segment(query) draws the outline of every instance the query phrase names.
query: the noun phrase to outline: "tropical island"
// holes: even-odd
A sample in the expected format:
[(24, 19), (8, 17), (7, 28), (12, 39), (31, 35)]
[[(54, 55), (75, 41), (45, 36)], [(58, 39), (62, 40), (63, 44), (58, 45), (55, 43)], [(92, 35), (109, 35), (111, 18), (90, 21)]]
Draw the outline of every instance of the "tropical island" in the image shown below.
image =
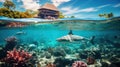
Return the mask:
[[(43, 14), (42, 9), (45, 9), (43, 8), (53, 10), (52, 13), (54, 10), (58, 11), (57, 14), (58, 12), (58, 17), (56, 18), (64, 18), (64, 15), (60, 12), (58, 10), (54, 5), (50, 4), (48, 4), (48, 3), (43, 6), (39, 9), (38, 10), (40, 11), (25, 10), (27, 11), (22, 12), (15, 10), (16, 6), (12, 1), (6, 0), (5, 1), (3, 4), (3, 6), (4, 7), (0, 8), (0, 16), (3, 16), (11, 18), (32, 18), (37, 16), (35, 15), (39, 15), (42, 14), (42, 12)], [(41, 9), (41, 13), (40, 12)], [(42, 16), (41, 18), (43, 18)], [(43, 11), (44, 11), (45, 10), (43, 10)], [(50, 11), (49, 10), (49, 12), (50, 12)]]

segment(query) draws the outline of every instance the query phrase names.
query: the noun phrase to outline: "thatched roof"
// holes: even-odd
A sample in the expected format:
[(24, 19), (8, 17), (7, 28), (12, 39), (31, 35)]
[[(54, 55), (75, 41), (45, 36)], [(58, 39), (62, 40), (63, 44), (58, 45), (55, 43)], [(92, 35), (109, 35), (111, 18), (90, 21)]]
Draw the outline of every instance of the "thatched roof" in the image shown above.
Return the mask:
[(52, 4), (47, 3), (40, 8), (41, 9), (48, 9), (52, 10), (59, 11), (56, 6)]

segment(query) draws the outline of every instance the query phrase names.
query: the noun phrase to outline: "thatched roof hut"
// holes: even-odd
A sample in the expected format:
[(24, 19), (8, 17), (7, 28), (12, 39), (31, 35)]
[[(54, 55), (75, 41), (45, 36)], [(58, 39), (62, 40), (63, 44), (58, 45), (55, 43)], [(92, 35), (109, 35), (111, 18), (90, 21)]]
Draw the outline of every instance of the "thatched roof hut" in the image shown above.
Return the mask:
[(38, 16), (41, 18), (46, 19), (50, 19), (48, 18), (52, 19), (50, 18), (56, 18), (57, 19), (59, 15), (59, 11), (56, 6), (55, 6), (52, 4), (47, 3), (44, 5), (39, 9), (38, 8), (39, 12)]

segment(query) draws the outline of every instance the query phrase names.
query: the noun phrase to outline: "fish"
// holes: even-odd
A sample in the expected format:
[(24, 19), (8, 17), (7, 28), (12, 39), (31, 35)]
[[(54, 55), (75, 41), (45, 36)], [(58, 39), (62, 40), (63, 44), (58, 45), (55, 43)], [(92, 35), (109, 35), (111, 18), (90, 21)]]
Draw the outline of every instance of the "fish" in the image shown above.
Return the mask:
[(25, 32), (21, 31), (20, 31), (15, 34), (18, 35), (27, 34)]
[(59, 38), (57, 38), (57, 41), (60, 42), (71, 42), (84, 41), (90, 41), (90, 43), (94, 44), (94, 42), (95, 36), (90, 37), (92, 38), (87, 38), (82, 36), (76, 35), (73, 34), (71, 30), (68, 34)]

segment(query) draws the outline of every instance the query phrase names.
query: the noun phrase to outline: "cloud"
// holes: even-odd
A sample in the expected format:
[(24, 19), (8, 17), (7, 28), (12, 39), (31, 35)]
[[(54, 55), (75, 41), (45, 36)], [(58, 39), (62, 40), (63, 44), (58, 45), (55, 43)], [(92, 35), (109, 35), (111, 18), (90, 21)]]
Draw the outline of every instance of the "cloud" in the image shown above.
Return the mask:
[(35, 11), (40, 8), (40, 4), (37, 2), (40, 0), (21, 0), (23, 3), (23, 8)]
[(62, 10), (62, 12), (63, 10), (65, 15), (78, 13), (83, 12), (94, 12), (98, 10), (94, 8), (93, 7), (81, 9), (77, 8), (68, 7), (64, 7), (60, 9)]
[(107, 5), (102, 5), (97, 7), (93, 7), (85, 8), (81, 9), (77, 7), (78, 8), (73, 7), (75, 8), (69, 7), (71, 6), (61, 8), (62, 12), (63, 10), (65, 15), (80, 13), (83, 12), (85, 13), (86, 11), (86, 13), (91, 12), (95, 12), (105, 7), (110, 6), (110, 4), (105, 4)]
[(78, 12), (94, 12), (98, 10), (98, 9), (91, 7), (89, 8), (87, 8), (79, 10)]
[(82, 19), (91, 18), (96, 18), (98, 17), (94, 14), (88, 14), (90, 15), (82, 14), (74, 14), (74, 16)]
[(112, 7), (120, 7), (120, 3), (117, 4)]
[[(0, 2), (5, 2), (5, 0), (0, 0)], [(11, 1), (13, 0), (8, 0)]]
[(110, 6), (110, 4), (105, 4), (107, 5), (103, 5), (96, 7), (98, 8), (101, 9), (99, 8), (103, 8), (109, 6)]
[(71, 1), (72, 0), (51, 0), (54, 5), (57, 6), (58, 6), (63, 3)]
[(6, 0), (0, 0), (0, 2), (4, 2)]
[(68, 7), (65, 7), (61, 8), (62, 12), (63, 10), (65, 15), (77, 13), (79, 9), (77, 8)]

